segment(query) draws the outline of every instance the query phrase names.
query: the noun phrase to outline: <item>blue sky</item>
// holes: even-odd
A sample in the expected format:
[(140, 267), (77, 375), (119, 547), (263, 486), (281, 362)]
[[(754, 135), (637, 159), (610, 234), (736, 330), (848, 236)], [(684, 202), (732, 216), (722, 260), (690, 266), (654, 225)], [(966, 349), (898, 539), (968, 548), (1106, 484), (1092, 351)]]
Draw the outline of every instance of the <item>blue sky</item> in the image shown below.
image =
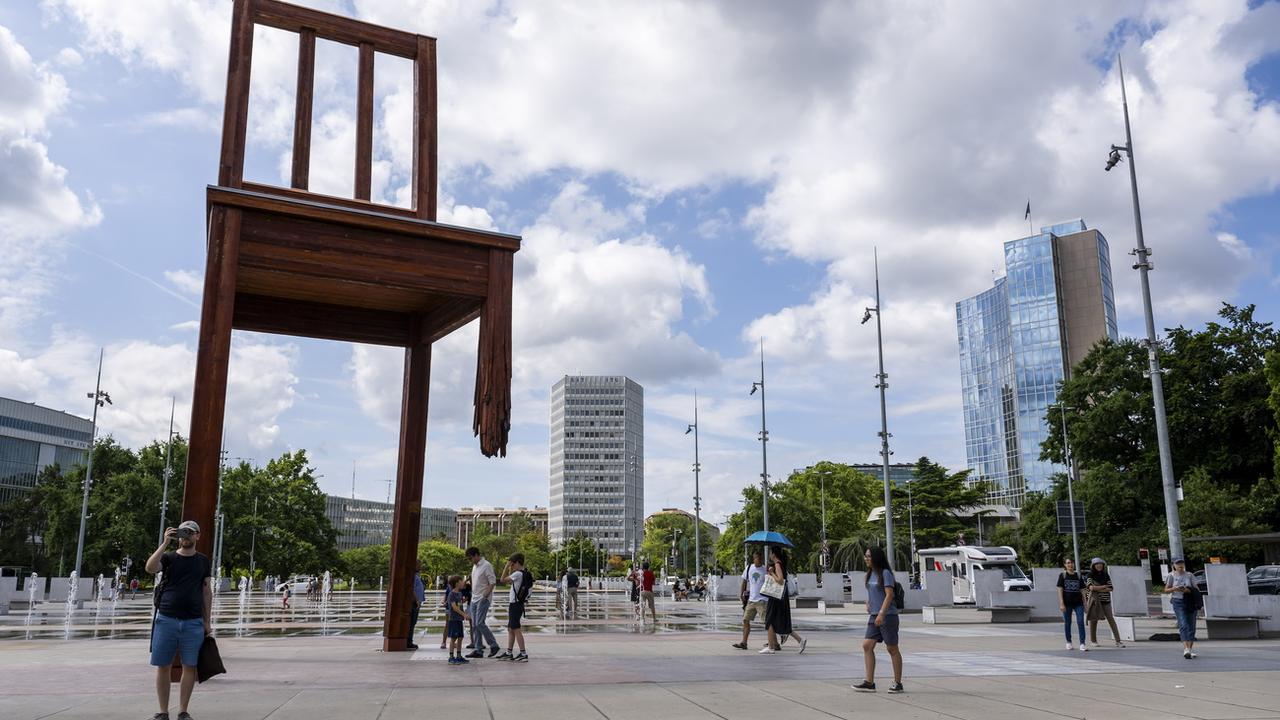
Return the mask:
[[(988, 287), (1004, 241), (1026, 234), (1022, 210), (1030, 196), (1036, 226), (1081, 216), (1110, 239), (1122, 333), (1142, 330), (1136, 275), (1126, 269), (1133, 228), (1125, 174), (1100, 172), (1109, 144), (1124, 139), (1113, 54), (1125, 54), (1148, 242), (1155, 250), (1158, 323), (1203, 325), (1222, 301), (1257, 304), (1264, 320), (1280, 310), (1276, 268), (1280, 199), (1280, 3), (1266, 3), (936, 4), (611, 3), (597, 6), (399, 0), (307, 0), (304, 4), (440, 37), (441, 220), (522, 234), (516, 281), (515, 417), (510, 458), (485, 461), (469, 431), (475, 328), (466, 328), (436, 347), (425, 501), (444, 506), (546, 504), (548, 388), (564, 373), (627, 373), (646, 387), (646, 506), (690, 506), (692, 440), (683, 436), (696, 388), (702, 401), (703, 497), (713, 520), (735, 507), (739, 488), (759, 476), (758, 404), (746, 394), (758, 371), (757, 341), (764, 337), (769, 377), (770, 472), (776, 477), (819, 460), (876, 461), (875, 330), (857, 323), (870, 296), (872, 248), (880, 251), (895, 460), (928, 455), (958, 468), (964, 462), (953, 303)], [(0, 394), (82, 413), (99, 346), (107, 349), (104, 382), (117, 404), (102, 414), (102, 431), (134, 445), (165, 435), (170, 395), (177, 397), (179, 430), (187, 427), (204, 243), (204, 186), (215, 179), (230, 2), (226, 0), (23, 0), (0, 5), (0, 269)], [(350, 493), (353, 462), (358, 496), (383, 498), (394, 467), (399, 357), (386, 349), (238, 333), (227, 419), (229, 455), (263, 460), (286, 449), (307, 448), (328, 492)], [(292, 119), (293, 39), (271, 32), (258, 37), (247, 175), (278, 184)], [(332, 193), (349, 192), (354, 54), (339, 47), (320, 52), (313, 178)], [(385, 202), (404, 192), (407, 133), (404, 68), (379, 61), (376, 187)]]

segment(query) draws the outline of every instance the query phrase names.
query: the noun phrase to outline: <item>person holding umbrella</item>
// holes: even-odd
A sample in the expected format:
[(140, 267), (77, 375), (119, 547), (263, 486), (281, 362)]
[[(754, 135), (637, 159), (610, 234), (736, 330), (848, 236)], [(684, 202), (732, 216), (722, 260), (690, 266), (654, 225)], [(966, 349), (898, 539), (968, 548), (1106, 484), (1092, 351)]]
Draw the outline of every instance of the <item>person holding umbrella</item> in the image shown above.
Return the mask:
[(789, 592), (787, 586), (788, 566), (786, 554), (781, 546), (769, 546), (770, 561), (768, 573), (775, 583), (782, 584), (781, 598), (767, 597), (766, 621), (767, 643), (759, 654), (773, 654), (781, 648), (777, 636), (793, 636), (799, 644), (799, 653), (803, 653), (808, 641), (792, 629)]

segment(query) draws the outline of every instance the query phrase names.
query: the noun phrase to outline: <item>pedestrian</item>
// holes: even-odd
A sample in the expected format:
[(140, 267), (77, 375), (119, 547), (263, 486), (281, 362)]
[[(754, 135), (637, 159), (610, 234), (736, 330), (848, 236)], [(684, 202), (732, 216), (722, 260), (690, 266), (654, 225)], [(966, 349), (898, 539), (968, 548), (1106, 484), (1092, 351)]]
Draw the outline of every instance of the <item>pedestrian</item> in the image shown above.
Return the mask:
[(905, 692), (901, 681), (902, 671), (902, 659), (899, 647), (899, 619), (896, 603), (898, 590), (896, 580), (884, 549), (879, 547), (871, 547), (863, 555), (868, 568), (863, 582), (867, 590), (867, 611), (869, 615), (865, 636), (862, 645), (866, 678), (862, 683), (852, 688), (861, 692), (875, 692), (875, 650), (878, 643), (883, 642), (891, 658), (894, 681), (887, 692), (893, 694)]
[[(496, 659), (523, 662), (528, 662), (524, 637), (521, 626), (521, 620), (525, 606), (533, 585), (532, 573), (525, 568), (523, 553), (514, 553), (508, 560), (502, 574), (501, 581), (510, 585), (508, 616), (508, 640), (507, 649)], [(512, 654), (517, 643), (519, 648), (519, 654)]]
[[(155, 602), (156, 611), (152, 633), (150, 664), (156, 668), (155, 684), (160, 711), (153, 716), (153, 720), (169, 720), (170, 668), (176, 656), (182, 666), (178, 720), (191, 720), (188, 709), (192, 691), (196, 682), (199, 652), (205, 638), (212, 633), (211, 616), (212, 600), (211, 563), (208, 557), (196, 551), (196, 545), (200, 537), (200, 528), (196, 522), (188, 520), (181, 523), (178, 528), (166, 528), (162, 541), (146, 562), (145, 569), (151, 574), (162, 573), (162, 580), (155, 591), (158, 595)], [(178, 549), (173, 552), (166, 552), (169, 543), (177, 539)]]
[(1072, 616), (1074, 616), (1078, 632), (1080, 651), (1088, 651), (1085, 635), (1083, 590), (1085, 581), (1076, 570), (1074, 560), (1066, 557), (1063, 564), (1064, 569), (1057, 581), (1059, 605), (1063, 620), (1066, 650), (1073, 650), (1072, 635)]
[(446, 621), (442, 630), (442, 637), (440, 649), (447, 649), (449, 640), (447, 618), (448, 612), (449, 592), (446, 587), (442, 594), (440, 606), (446, 617)]
[(475, 641), (475, 632), (474, 625), (470, 617), (470, 607), (472, 600), (471, 580), (469, 574), (463, 577), (463, 586), (461, 591), (463, 595), (464, 607), (468, 609), (467, 630), (467, 634), (469, 641), (465, 648), (472, 651), (476, 648)]
[(1091, 560), (1091, 570), (1086, 581), (1086, 587), (1089, 593), (1086, 603), (1086, 617), (1089, 621), (1090, 640), (1095, 647), (1099, 646), (1097, 639), (1097, 625), (1099, 620), (1105, 618), (1110, 628), (1116, 648), (1124, 648), (1111, 606), (1111, 594), (1114, 588), (1103, 558), (1096, 557)]
[(1172, 595), (1171, 601), (1179, 631), (1179, 638), (1183, 645), (1183, 659), (1193, 659), (1198, 657), (1193, 648), (1196, 638), (1196, 627), (1201, 598), (1194, 575), (1186, 570), (1184, 558), (1175, 558), (1173, 562), (1173, 570), (1164, 580), (1165, 586), (1163, 592)]
[(741, 577), (740, 590), (740, 597), (743, 603), (742, 628), (742, 641), (732, 646), (742, 650), (748, 649), (748, 642), (752, 622), (756, 617), (765, 618), (767, 607), (766, 597), (761, 594), (766, 574), (762, 559), (762, 553), (758, 549), (752, 552), (752, 561), (745, 568)]
[(475, 650), (467, 656), (473, 658), (484, 657), (483, 647), (487, 641), (490, 649), (487, 657), (495, 657), (499, 651), (499, 645), (492, 631), (487, 624), (487, 620), (497, 579), (493, 567), (482, 555), (478, 548), (471, 547), (466, 550), (466, 556), (472, 564), (471, 581), (472, 600), (471, 609), (471, 618), (474, 629), (474, 638)]
[(415, 642), (416, 625), (419, 619), (421, 607), (425, 600), (425, 586), (421, 576), (422, 565), (420, 560), (415, 560), (415, 568), (412, 593), (413, 597), (413, 603), (411, 609), (406, 648), (410, 650), (417, 650), (418, 646)]
[(644, 606), (647, 605), (650, 617), (656, 624), (656, 612), (654, 591), (655, 575), (651, 570), (649, 561), (642, 562), (642, 570), (640, 575), (641, 593), (641, 621), (643, 624), (644, 612)]
[(450, 642), (448, 663), (453, 664), (466, 664), (471, 662), (462, 656), (462, 645), (464, 634), (463, 619), (469, 615), (463, 591), (464, 583), (463, 577), (459, 575), (453, 575), (448, 578), (449, 589), (446, 594), (447, 598), (447, 611), (446, 632)]
[(282, 604), (282, 609), (289, 609), (289, 603), (292, 592), (292, 583), (285, 583), (282, 588), (281, 594)]
[(632, 568), (627, 576), (630, 584), (630, 599), (633, 610), (633, 620), (643, 622), (643, 613), (641, 603), (640, 580), (636, 571)]
[(567, 610), (570, 617), (575, 617), (578, 609), (578, 600), (580, 580), (578, 575), (570, 568), (566, 571), (567, 606)]
[(765, 622), (767, 634), (767, 645), (758, 652), (762, 654), (771, 654), (780, 650), (779, 637), (794, 636), (799, 644), (799, 653), (803, 653), (807, 644), (806, 640), (792, 629), (790, 610), (790, 598), (788, 590), (788, 564), (785, 551), (778, 547), (769, 547), (770, 563), (767, 574), (782, 585), (783, 593), (781, 598), (766, 597), (766, 605)]
[(131, 579), (129, 587), (130, 587), (131, 594), (130, 598), (131, 600), (136, 599), (137, 592), (139, 588), (140, 583), (137, 577)]

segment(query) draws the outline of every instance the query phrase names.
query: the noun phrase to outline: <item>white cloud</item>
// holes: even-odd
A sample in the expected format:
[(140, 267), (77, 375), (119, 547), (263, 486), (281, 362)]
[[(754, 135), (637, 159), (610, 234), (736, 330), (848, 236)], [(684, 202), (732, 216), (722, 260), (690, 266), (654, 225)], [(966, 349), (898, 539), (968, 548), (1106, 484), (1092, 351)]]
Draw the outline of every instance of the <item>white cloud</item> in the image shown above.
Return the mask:
[(169, 270), (164, 272), (164, 278), (172, 285), (180, 291), (195, 296), (200, 296), (203, 292), (204, 281), (202, 273), (196, 271), (186, 270)]
[(1217, 233), (1216, 238), (1219, 244), (1229, 253), (1234, 257), (1240, 260), (1249, 260), (1252, 256), (1252, 252), (1250, 247), (1234, 234), (1224, 231)]

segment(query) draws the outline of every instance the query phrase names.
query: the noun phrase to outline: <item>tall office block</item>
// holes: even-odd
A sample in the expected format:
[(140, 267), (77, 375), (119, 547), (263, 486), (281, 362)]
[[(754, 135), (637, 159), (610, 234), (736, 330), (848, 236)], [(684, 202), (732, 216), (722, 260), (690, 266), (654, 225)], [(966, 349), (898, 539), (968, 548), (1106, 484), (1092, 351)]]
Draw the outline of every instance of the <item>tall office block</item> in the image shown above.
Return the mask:
[(57, 464), (64, 473), (85, 462), (91, 438), (91, 420), (59, 411), (16, 400), (0, 397), (0, 503), (13, 499), (35, 487), (38, 475), (48, 465)]
[(992, 482), (991, 502), (1020, 507), (1025, 492), (1047, 490), (1053, 474), (1064, 472), (1065, 467), (1039, 460), (1040, 446), (1049, 433), (1060, 430), (1046, 427), (1047, 408), (1056, 402), (1057, 387), (1097, 341), (1118, 336), (1108, 245), (1103, 234), (1086, 228), (1082, 219), (1042, 228), (1038, 234), (1004, 243), (1006, 276), (996, 280), (992, 288), (956, 304), (967, 459), (972, 479)]
[(643, 425), (643, 388), (624, 376), (566, 376), (552, 387), (551, 397), (549, 541), (554, 546), (580, 535), (593, 539), (614, 554), (626, 555), (638, 549), (643, 533), (644, 478)]

